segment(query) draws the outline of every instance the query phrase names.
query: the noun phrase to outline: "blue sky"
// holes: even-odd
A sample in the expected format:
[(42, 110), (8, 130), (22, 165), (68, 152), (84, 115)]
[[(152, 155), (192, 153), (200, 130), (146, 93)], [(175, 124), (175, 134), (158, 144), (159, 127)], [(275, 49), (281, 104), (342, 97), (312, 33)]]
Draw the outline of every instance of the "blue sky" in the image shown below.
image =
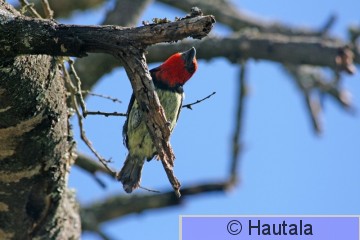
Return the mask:
[[(325, 99), (323, 117), (324, 133), (319, 137), (314, 134), (304, 106), (304, 102), (293, 81), (284, 72), (278, 63), (250, 60), (248, 64), (247, 79), (250, 91), (247, 100), (242, 140), (245, 144), (240, 171), (241, 180), (237, 187), (226, 193), (208, 194), (201, 196), (187, 198), (182, 206), (135, 214), (103, 224), (104, 231), (114, 239), (143, 239), (144, 235), (149, 239), (176, 239), (178, 235), (178, 215), (183, 214), (360, 214), (360, 149), (358, 145), (360, 140), (359, 114), (352, 115), (345, 112), (329, 98)], [(234, 125), (236, 91), (239, 68), (230, 64), (227, 60), (220, 58), (207, 62), (200, 60), (198, 70), (185, 87), (186, 96), (185, 103), (192, 102), (216, 91), (216, 95), (201, 104), (194, 106), (194, 110), (183, 110), (171, 139), (172, 145), (176, 154), (175, 173), (184, 186), (206, 181), (223, 180), (227, 176), (231, 147), (230, 142)], [(285, 0), (267, 1), (242, 0), (235, 3), (239, 8), (270, 20), (276, 20), (296, 26), (321, 27), (330, 14), (337, 13), (338, 19), (331, 32), (345, 39), (347, 27), (351, 24), (359, 23), (360, 2), (348, 0), (290, 1)], [(114, 161), (113, 167), (120, 170), (127, 153), (123, 145), (121, 132), (124, 119), (89, 116), (85, 123), (88, 136), (102, 155), (107, 158), (111, 157)], [(121, 68), (103, 77), (93, 91), (119, 98), (124, 103), (118, 104), (92, 97), (88, 99), (87, 105), (90, 110), (114, 111), (125, 111), (131, 94), (130, 84), (125, 73)], [(74, 167), (70, 177), (70, 186), (76, 189), (79, 201), (85, 204), (116, 194), (124, 194), (120, 184), (109, 179), (105, 176), (100, 176), (108, 185), (107, 189), (103, 189), (86, 173)], [(143, 172), (142, 185), (149, 188), (161, 190), (171, 189), (160, 162), (153, 161), (146, 164)], [(150, 20), (154, 17), (167, 17), (171, 19), (184, 14), (156, 2), (145, 13), (141, 20)], [(100, 23), (106, 8), (77, 14), (68, 22), (86, 24), (95, 24)], [(344, 76), (343, 86), (352, 92), (354, 106), (359, 110), (360, 104), (360, 89), (359, 74), (352, 76)], [(73, 122), (80, 152), (90, 153), (79, 139), (75, 122)], [(225, 34), (229, 31), (218, 23), (214, 31), (219, 34)], [(98, 239), (97, 235), (85, 234), (82, 238), (87, 240)], [(151, 63), (150, 68), (157, 66)]]

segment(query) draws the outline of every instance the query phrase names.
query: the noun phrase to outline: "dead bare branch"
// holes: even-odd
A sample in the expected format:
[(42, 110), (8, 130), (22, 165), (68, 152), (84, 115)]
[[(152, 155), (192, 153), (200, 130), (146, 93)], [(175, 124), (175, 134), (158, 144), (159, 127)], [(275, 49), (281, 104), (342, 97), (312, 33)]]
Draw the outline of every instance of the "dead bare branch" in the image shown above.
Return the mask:
[(253, 28), (257, 29), (261, 32), (266, 33), (278, 33), (291, 36), (319, 36), (323, 35), (323, 32), (294, 26), (289, 26), (279, 22), (270, 21), (263, 19), (259, 16), (253, 16), (241, 11), (228, 0), (209, 0), (205, 1), (201, 0), (156, 0), (169, 5), (170, 6), (186, 11), (194, 6), (201, 8), (204, 13), (211, 14), (215, 16), (219, 22), (224, 24), (231, 28), (235, 31), (243, 30), (245, 28)]
[(113, 172), (109, 172), (107, 168), (97, 162), (93, 159), (86, 155), (81, 153), (77, 153), (77, 157), (75, 161), (75, 164), (84, 170), (92, 174), (101, 173), (103, 173), (109, 176), (110, 177), (115, 178), (115, 173)]
[(360, 26), (358, 26), (352, 25), (354, 26), (350, 26), (348, 30), (350, 37), (350, 41), (355, 44), (357, 40), (360, 36)]
[(232, 144), (232, 155), (230, 168), (229, 175), (229, 184), (233, 185), (237, 183), (238, 177), (238, 168), (240, 161), (240, 155), (243, 149), (243, 144), (241, 140), (243, 125), (244, 114), (245, 102), (247, 94), (246, 75), (246, 64), (244, 60), (239, 60), (240, 65), (240, 69), (238, 85), (238, 90), (237, 94), (238, 98), (236, 102), (237, 102), (237, 108), (235, 118), (235, 128), (233, 133)]
[[(336, 39), (324, 39), (320, 37), (293, 37), (277, 34), (265, 34), (252, 31), (227, 37), (208, 37), (200, 41), (182, 41), (181, 43), (172, 45), (164, 44), (160, 44), (149, 47), (148, 62), (156, 62), (161, 60), (164, 55), (168, 55), (173, 53), (190, 47), (195, 46), (197, 50), (197, 58), (208, 60), (219, 57), (224, 57), (230, 60), (231, 62), (236, 63), (238, 58), (266, 60), (289, 64), (304, 64), (328, 67), (334, 69), (338, 69), (339, 67), (336, 62), (336, 58), (341, 55), (341, 50), (347, 48), (346, 44)], [(342, 66), (341, 71), (347, 68), (354, 69), (353, 62), (348, 62), (346, 68)], [(360, 65), (360, 59), (355, 58), (353, 61)]]
[[(147, 62), (160, 62), (164, 60), (164, 56), (172, 55), (175, 52), (180, 52), (191, 47), (195, 46), (197, 50), (197, 59), (209, 60), (221, 57), (226, 58), (235, 63), (239, 57), (261, 60), (268, 60), (281, 63), (294, 64), (307, 64), (315, 66), (322, 66), (337, 69), (338, 67), (335, 60), (339, 55), (342, 49), (347, 48), (347, 44), (337, 39), (329, 38), (325, 40), (320, 37), (291, 37), (278, 34), (264, 34), (256, 32), (247, 32), (243, 34), (226, 37), (208, 37), (200, 41), (194, 40), (187, 40), (174, 44), (159, 44), (148, 47)], [(99, 67), (107, 69), (97, 71), (103, 73), (111, 71), (114, 68), (119, 66), (112, 57), (102, 58), (102, 66)], [(355, 52), (353, 63), (349, 65), (344, 69), (355, 69), (354, 63), (360, 64), (360, 49), (353, 48)], [(102, 74), (85, 79), (85, 83), (86, 88), (90, 89), (96, 81)]]
[(101, 115), (106, 117), (113, 116), (119, 116), (124, 117), (128, 115), (126, 113), (110, 112), (94, 111), (86, 111), (86, 113), (85, 111), (86, 115)]
[(89, 96), (94, 96), (110, 100), (113, 102), (122, 103), (122, 101), (116, 98), (109, 96), (101, 94), (90, 92), (92, 91), (86, 90), (82, 90), (82, 94), (91, 95)]
[(34, 4), (30, 3), (26, 0), (19, 0), (22, 6), (21, 12), (23, 13), (27, 11), (28, 9), (30, 12), (30, 14), (37, 18), (42, 18), (40, 14), (38, 13), (34, 7)]
[(52, 19), (54, 15), (54, 11), (52, 10), (48, 1), (49, 0), (41, 0), (42, 7), (46, 18), (51, 19)]
[(94, 179), (102, 188), (106, 187), (105, 183), (98, 177), (97, 173), (103, 173), (109, 176), (114, 179), (115, 179), (115, 172), (109, 172), (107, 168), (97, 162), (84, 154), (78, 153), (75, 162), (76, 165), (91, 175)]
[(183, 105), (182, 108), (187, 108), (191, 110), (192, 110), (192, 106), (200, 103), (207, 99), (208, 99), (215, 94), (217, 93), (215, 92), (212, 93), (204, 98), (203, 98), (192, 103)]
[(186, 187), (182, 189), (182, 198), (177, 198), (171, 190), (164, 193), (157, 194), (124, 196), (124, 195), (111, 197), (102, 201), (90, 204), (81, 208), (81, 212), (82, 226), (83, 230), (88, 230), (92, 231), (92, 228), (97, 227), (104, 222), (130, 214), (137, 213), (141, 213), (146, 210), (162, 208), (172, 206), (180, 205), (188, 196), (197, 195), (204, 193), (217, 192), (224, 192), (230, 187), (228, 182), (221, 182), (217, 181), (212, 183), (210, 182), (203, 184), (194, 185), (190, 187)]
[[(34, 19), (26, 17), (13, 18), (8, 15), (2, 16), (0, 13), (0, 17), (5, 17), (8, 21), (3, 21), (0, 30), (0, 42), (8, 43), (0, 45), (0, 50), (4, 55), (9, 57), (24, 54), (45, 54), (57, 56), (75, 56), (80, 57), (84, 56), (89, 52), (99, 52), (113, 54), (117, 51), (126, 50), (130, 45), (140, 49), (146, 48), (146, 46), (162, 42), (176, 41), (188, 37), (200, 39), (206, 36), (210, 31), (215, 21), (212, 16), (198, 16), (187, 18), (173, 22), (149, 25), (136, 28), (125, 28), (114, 26), (89, 26), (58, 24), (53, 21), (40, 19)], [(15, 28), (19, 31), (10, 31)]]
[[(103, 165), (110, 173), (115, 175), (115, 171), (114, 171), (107, 165), (109, 161), (102, 157), (96, 150), (93, 146), (91, 142), (87, 137), (84, 129), (84, 125), (83, 122), (84, 118), (83, 114), (81, 114), (77, 98), (79, 98), (83, 100), (79, 100), (82, 101), (84, 100), (79, 95), (81, 96), (81, 89), (78, 88), (80, 85), (75, 86), (72, 82), (69, 72), (68, 72), (64, 63), (63, 62), (61, 66), (64, 74), (65, 84), (70, 93), (71, 106), (75, 111), (77, 117), (78, 123), (80, 130), (80, 136), (81, 138), (91, 151), (98, 159)], [(86, 111), (85, 108), (82, 108), (83, 113)], [(80, 78), (75, 80), (80, 81)], [(83, 103), (85, 107), (85, 105), (83, 102), (81, 105), (81, 108)], [(71, 70), (74, 71), (74, 69)]]

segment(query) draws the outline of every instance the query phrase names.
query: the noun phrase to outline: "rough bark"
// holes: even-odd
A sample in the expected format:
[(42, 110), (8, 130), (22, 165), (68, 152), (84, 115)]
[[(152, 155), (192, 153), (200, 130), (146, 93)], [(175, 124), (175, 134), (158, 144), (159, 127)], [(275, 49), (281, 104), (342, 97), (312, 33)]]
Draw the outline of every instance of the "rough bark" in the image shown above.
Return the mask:
[(59, 72), (56, 59), (49, 56), (39, 55), (35, 56), (4, 57), (0, 58), (0, 193), (1, 197), (0, 208), (0, 239), (32, 239), (38, 237), (42, 239), (77, 239), (80, 235), (80, 221), (73, 194), (66, 188), (68, 171), (72, 161), (70, 151), (71, 141), (68, 137), (69, 126), (64, 85)]
[[(115, 26), (86, 26), (59, 24), (49, 20), (36, 19), (25, 17), (15, 17), (0, 13), (0, 50), (4, 55), (11, 56), (22, 54), (47, 54), (59, 56), (72, 56), (83, 57), (89, 52), (98, 52), (112, 54), (118, 50), (125, 51), (130, 46), (140, 49), (144, 49), (149, 45), (162, 42), (180, 40), (188, 36), (201, 39), (207, 35), (212, 27), (214, 20), (212, 16), (197, 16), (188, 18), (173, 22), (158, 24), (153, 24), (136, 28), (126, 28)], [(18, 31), (11, 31), (16, 28)]]
[[(67, 189), (67, 179), (69, 168), (72, 162), (71, 147), (72, 139), (68, 137), (69, 129), (65, 90), (56, 59), (46, 55), (8, 57), (1, 54), (0, 59), (0, 193), (0, 239), (79, 239), (81, 232), (81, 227), (78, 209), (73, 193)], [(11, 7), (0, 0), (0, 10), (2, 14), (17, 17), (21, 16)], [(19, 29), (9, 29), (9, 33)]]

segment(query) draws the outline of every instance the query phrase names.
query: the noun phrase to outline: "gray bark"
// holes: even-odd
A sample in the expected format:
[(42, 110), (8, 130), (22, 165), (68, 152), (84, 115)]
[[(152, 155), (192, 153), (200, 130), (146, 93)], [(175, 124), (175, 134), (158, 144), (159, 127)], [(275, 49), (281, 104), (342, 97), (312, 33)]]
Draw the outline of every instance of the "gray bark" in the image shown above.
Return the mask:
[(69, 136), (69, 127), (64, 84), (57, 66), (57, 60), (49, 56), (39, 55), (37, 56), (21, 56), (13, 58), (0, 57), (0, 195), (0, 239), (32, 239), (38, 237), (42, 239), (77, 239), (80, 235), (80, 223), (77, 206), (72, 193), (66, 188), (69, 168), (72, 162), (71, 148), (72, 140)]
[[(72, 139), (69, 134), (68, 111), (66, 104), (66, 93), (63, 80), (58, 67), (58, 61), (54, 57), (42, 55), (4, 56), (3, 53), (0, 57), (0, 193), (0, 239), (79, 239), (81, 232), (81, 227), (78, 209), (73, 193), (67, 187), (67, 181), (69, 168), (73, 161), (72, 150)], [(21, 16), (11, 7), (0, 0), (0, 10), (2, 14), (17, 17)], [(19, 30), (14, 28), (9, 30), (9, 34)]]

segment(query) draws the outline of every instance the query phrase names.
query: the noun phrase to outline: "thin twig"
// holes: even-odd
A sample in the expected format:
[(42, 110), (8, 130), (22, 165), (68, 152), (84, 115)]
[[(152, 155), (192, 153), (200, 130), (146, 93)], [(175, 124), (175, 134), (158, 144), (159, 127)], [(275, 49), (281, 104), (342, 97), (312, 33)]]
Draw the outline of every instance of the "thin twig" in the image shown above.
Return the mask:
[(350, 40), (353, 45), (356, 46), (356, 42), (357, 40), (360, 36), (360, 26), (353, 25), (349, 27), (348, 30), (350, 36)]
[[(105, 174), (112, 178), (114, 178), (117, 176), (112, 173), (114, 172), (109, 172), (105, 167), (89, 157), (83, 154), (79, 153), (77, 153), (77, 157), (75, 163), (76, 165), (93, 176), (95, 181), (98, 182), (101, 187), (105, 188), (106, 186), (104, 182), (96, 176), (96, 173), (100, 172)], [(149, 192), (158, 193), (162, 193), (159, 191), (140, 186), (139, 188), (140, 188)]]
[(202, 102), (203, 101), (207, 99), (208, 99), (215, 94), (217, 93), (215, 92), (212, 93), (206, 97), (202, 99), (198, 100), (195, 102), (188, 104), (183, 105), (182, 108), (187, 108), (191, 110), (192, 110), (192, 106)]
[(20, 2), (22, 6), (22, 10), (20, 11), (25, 12), (27, 8), (28, 9), (29, 9), (31, 14), (35, 17), (38, 18), (42, 19), (41, 15), (35, 10), (34, 5), (33, 3), (30, 3), (26, 0), (19, 0), (19, 2)]
[(149, 192), (158, 193), (162, 193), (160, 191), (151, 189), (141, 186), (139, 186), (139, 188)]
[(83, 118), (79, 110), (79, 107), (77, 106), (77, 102), (75, 98), (73, 98), (73, 104), (76, 106), (75, 109), (78, 119), (78, 123), (80, 128), (80, 136), (81, 138), (89, 148), (92, 152), (107, 169), (107, 170), (113, 174), (115, 174), (115, 172), (111, 169), (108, 167), (107, 163), (111, 162), (110, 161), (103, 158), (95, 149), (89, 139), (88, 139), (84, 130), (83, 123)]
[(329, 34), (328, 33), (335, 23), (337, 19), (337, 16), (334, 14), (332, 14), (327, 20), (324, 25), (320, 30), (319, 32), (323, 35)]
[(320, 134), (323, 128), (321, 118), (322, 106), (319, 100), (324, 96), (329, 96), (335, 100), (344, 109), (351, 113), (355, 112), (352, 106), (351, 100), (348, 95), (346, 90), (341, 88), (341, 80), (339, 72), (336, 70), (334, 70), (334, 79), (328, 79), (323, 73), (320, 68), (311, 66), (303, 65), (286, 65), (285, 68), (288, 73), (293, 77), (300, 91), (304, 98), (306, 108), (311, 121), (311, 123), (316, 134)]
[(76, 81), (76, 90), (75, 94), (78, 98), (80, 102), (80, 105), (82, 109), (82, 116), (85, 117), (86, 117), (87, 111), (85, 103), (81, 90), (81, 81), (74, 67), (74, 62), (73, 60), (69, 58), (69, 62), (68, 60), (70, 66), (71, 72), (70, 72), (74, 77)]
[(330, 96), (338, 103), (339, 103), (342, 108), (348, 111), (353, 112), (354, 109), (351, 102), (351, 99), (347, 90), (346, 89), (342, 89), (340, 84), (339, 84), (341, 79), (339, 74), (337, 73), (339, 72), (335, 72), (335, 76), (333, 82), (319, 79), (315, 79), (314, 82), (314, 87), (318, 88), (321, 92)]
[(46, 18), (51, 19), (52, 19), (54, 15), (54, 11), (52, 10), (48, 1), (49, 0), (41, 0), (42, 5), (45, 15)]
[(116, 98), (113, 98), (113, 97), (101, 94), (94, 93), (88, 90), (82, 90), (81, 92), (86, 94), (89, 95), (99, 97), (113, 101), (113, 102), (122, 103), (122, 101)]
[(75, 164), (86, 171), (92, 174), (98, 173), (98, 172), (107, 174), (108, 176), (112, 178), (116, 176), (114, 172), (110, 172), (102, 165), (97, 162), (91, 158), (81, 153), (77, 153), (78, 157), (76, 159)]
[(238, 91), (237, 109), (235, 117), (236, 123), (233, 135), (233, 139), (232, 146), (233, 144), (232, 153), (232, 158), (230, 168), (230, 176), (229, 180), (230, 184), (234, 184), (238, 181), (238, 176), (237, 171), (239, 163), (239, 155), (242, 149), (242, 144), (240, 140), (242, 132), (243, 120), (244, 110), (245, 98), (247, 94), (246, 79), (246, 64), (244, 60), (240, 60), (240, 69)]
[(176, 196), (179, 198), (181, 197), (180, 189), (181, 185), (180, 183), (174, 174), (173, 169), (173, 168), (165, 156), (164, 156), (160, 158), (162, 159), (161, 160), (163, 167), (172, 186)]
[[(304, 65), (286, 65), (285, 68), (290, 74), (294, 79), (300, 91), (304, 98), (307, 111), (310, 118), (313, 129), (316, 134), (320, 133), (322, 129), (321, 120), (320, 122), (321, 104), (315, 103), (311, 96), (312, 91), (317, 88), (322, 89), (315, 85), (319, 85), (324, 81), (319, 68), (315, 67), (312, 67)], [(323, 89), (325, 94), (327, 92)]]
[(126, 113), (110, 112), (94, 111), (86, 111), (86, 115), (102, 115), (106, 117), (113, 116), (127, 116), (127, 114)]
[(312, 98), (311, 97), (309, 93), (305, 91), (304, 94), (306, 106), (308, 110), (311, 120), (312, 124), (316, 134), (320, 134), (322, 131), (322, 125), (320, 119), (320, 117), (321, 107), (319, 102)]
[(85, 131), (84, 132), (83, 121), (84, 117), (83, 116), (80, 112), (76, 96), (80, 89), (76, 89), (76, 88), (72, 82), (69, 74), (66, 68), (64, 62), (62, 65), (65, 77), (65, 83), (67, 87), (71, 93), (70, 97), (71, 99), (72, 106), (74, 109), (77, 116), (79, 128), (80, 128), (80, 136), (81, 138), (91, 151), (99, 160), (110, 173), (115, 175), (116, 173), (106, 164), (109, 163), (109, 160), (104, 159), (95, 149), (92, 145), (92, 144), (87, 137)]

